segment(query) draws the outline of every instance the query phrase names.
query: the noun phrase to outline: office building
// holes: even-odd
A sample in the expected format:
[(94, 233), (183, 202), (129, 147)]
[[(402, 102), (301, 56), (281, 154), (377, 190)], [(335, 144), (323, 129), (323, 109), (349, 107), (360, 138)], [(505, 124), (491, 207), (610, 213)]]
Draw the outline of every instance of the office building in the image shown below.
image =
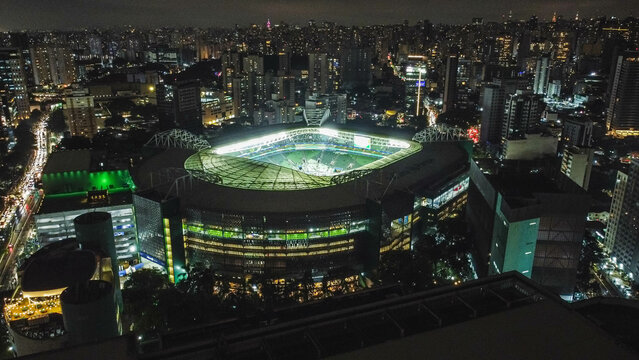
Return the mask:
[(483, 174), (476, 164), (471, 164), (467, 214), (476, 249), (476, 259), (479, 275), (494, 274), (515, 270), (566, 298), (572, 298), (583, 238), (586, 218), (590, 204), (590, 200), (586, 193), (574, 183), (561, 174), (552, 179), (540, 174), (531, 174), (527, 171), (516, 171), (505, 169), (496, 174), (491, 175)]
[(611, 76), (613, 81), (609, 106), (606, 121), (607, 129), (612, 132), (620, 136), (631, 135), (639, 135), (639, 52), (632, 52), (618, 57), (614, 73)]
[(24, 70), (25, 66), (21, 51), (16, 48), (0, 48), (0, 106), (3, 106), (0, 110), (0, 118), (3, 117), (7, 119), (7, 123), (17, 125), (21, 120), (28, 119), (30, 115), (29, 101), (26, 75)]
[(37, 85), (57, 85), (70, 84), (76, 81), (75, 61), (71, 52), (68, 48), (60, 46), (54, 46), (40, 45), (30, 48), (34, 80)]

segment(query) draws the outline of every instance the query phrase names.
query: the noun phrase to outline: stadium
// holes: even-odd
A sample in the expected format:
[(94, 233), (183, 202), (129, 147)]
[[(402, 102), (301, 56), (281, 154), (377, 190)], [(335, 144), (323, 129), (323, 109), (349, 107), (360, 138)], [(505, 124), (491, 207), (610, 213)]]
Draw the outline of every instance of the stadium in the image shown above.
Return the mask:
[(134, 172), (135, 183), (141, 190), (134, 195), (140, 254), (145, 259), (165, 268), (173, 280), (179, 281), (187, 264), (201, 263), (211, 265), (218, 271), (237, 277), (253, 274), (297, 278), (310, 274), (318, 278), (335, 272), (357, 274), (375, 269), (381, 253), (391, 250), (409, 250), (413, 242), (424, 232), (426, 213), (445, 196), (449, 200), (460, 199), (467, 187), (468, 152), (457, 142), (418, 143), (408, 139), (405, 134), (393, 135), (380, 130), (366, 131), (342, 128), (310, 127), (271, 128), (212, 146), (180, 132), (160, 134), (148, 143), (155, 151)]

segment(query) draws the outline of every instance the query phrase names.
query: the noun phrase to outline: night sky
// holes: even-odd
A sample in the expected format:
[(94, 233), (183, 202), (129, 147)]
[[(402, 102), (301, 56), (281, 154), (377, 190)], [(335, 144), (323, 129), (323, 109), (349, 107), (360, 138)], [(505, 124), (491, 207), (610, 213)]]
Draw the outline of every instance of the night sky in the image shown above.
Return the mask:
[(543, 0), (328, 0), (102, 0), (0, 0), (0, 30), (93, 28), (129, 24), (140, 27), (174, 26), (227, 27), (237, 24), (264, 23), (269, 16), (274, 24), (281, 21), (302, 24), (310, 19), (334, 21), (341, 24), (356, 25), (398, 23), (407, 18), (412, 23), (420, 19), (428, 19), (434, 23), (469, 23), (472, 17), (483, 17), (487, 20), (499, 20), (512, 9), (513, 18), (527, 18), (535, 13), (540, 19), (549, 19), (554, 11), (572, 19), (578, 10), (581, 17), (605, 15), (623, 17), (639, 14), (639, 0), (595, 0), (575, 1)]

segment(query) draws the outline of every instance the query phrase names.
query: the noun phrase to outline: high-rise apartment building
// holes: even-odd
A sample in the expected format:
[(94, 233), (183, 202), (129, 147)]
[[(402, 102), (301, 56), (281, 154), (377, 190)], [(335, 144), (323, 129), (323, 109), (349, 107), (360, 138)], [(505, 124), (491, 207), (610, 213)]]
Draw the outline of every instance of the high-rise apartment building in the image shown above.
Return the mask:
[(592, 143), (593, 121), (588, 119), (571, 118), (573, 119), (567, 119), (563, 122), (562, 137), (562, 141), (565, 146), (569, 146), (571, 145), (581, 147), (590, 147)]
[(63, 109), (65, 120), (72, 136), (80, 136), (92, 138), (104, 124), (99, 122), (95, 114), (94, 96), (90, 95), (87, 89), (75, 89), (68, 91), (65, 95)]
[(561, 172), (572, 180), (581, 187), (586, 190), (588, 189), (592, 168), (594, 153), (594, 149), (571, 146), (564, 150), (561, 166)]
[(634, 275), (635, 283), (639, 278), (639, 258), (639, 161), (635, 160), (631, 164), (629, 171), (627, 175), (621, 172), (618, 173), (610, 211), (610, 215), (605, 243), (606, 247), (622, 269)]
[(607, 129), (619, 135), (639, 135), (639, 52), (632, 52), (618, 57), (615, 72), (612, 74), (613, 78), (613, 83), (607, 117)]
[(369, 49), (354, 47), (344, 49), (341, 54), (341, 74), (343, 87), (351, 89), (361, 86), (369, 86), (372, 80), (371, 67), (371, 55)]
[(612, 198), (605, 238), (604, 245), (605, 250), (611, 253), (615, 245), (615, 241), (623, 209), (625, 195), (628, 187), (628, 174), (621, 171), (617, 171), (615, 186)]
[(449, 56), (447, 60), (446, 67), (444, 83), (444, 88), (443, 105), (442, 112), (446, 112), (454, 108), (457, 94), (457, 76), (458, 60), (457, 56)]
[(541, 118), (541, 114), (545, 108), (545, 104), (540, 95), (526, 94), (518, 90), (517, 93), (506, 96), (504, 111), (504, 115), (501, 134), (503, 140), (521, 138), (529, 131), (537, 126)]
[(47, 46), (43, 45), (34, 47), (30, 49), (31, 55), (32, 65), (35, 83), (39, 85), (54, 85), (69, 84), (76, 81), (75, 61), (71, 52), (68, 48), (59, 46)]
[(550, 70), (550, 55), (544, 55), (537, 59), (535, 71), (534, 84), (533, 91), (535, 94), (539, 94), (543, 95), (547, 94), (549, 82)]
[(308, 88), (307, 95), (318, 94), (325, 94), (330, 92), (333, 90), (329, 83), (329, 63), (327, 53), (310, 53), (308, 64), (309, 69), (308, 82)]

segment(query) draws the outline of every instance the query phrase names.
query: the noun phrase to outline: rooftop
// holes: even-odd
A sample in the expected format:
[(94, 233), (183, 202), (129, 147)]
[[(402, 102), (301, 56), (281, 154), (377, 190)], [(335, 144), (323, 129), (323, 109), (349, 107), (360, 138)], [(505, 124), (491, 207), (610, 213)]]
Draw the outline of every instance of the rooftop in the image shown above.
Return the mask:
[(83, 149), (79, 150), (75, 150), (59, 151), (51, 153), (45, 166), (42, 174), (48, 174), (69, 172), (82, 171), (89, 171), (91, 166), (91, 150), (87, 149)]
[[(377, 298), (355, 293), (323, 302), (327, 306), (333, 301), (340, 306), (319, 308), (317, 302), (295, 306), (286, 311), (276, 310), (272, 319), (265, 321), (272, 324), (260, 327), (242, 328), (239, 320), (224, 321), (214, 325), (163, 334), (158, 343), (161, 349), (154, 351), (149, 347), (140, 357), (144, 359), (174, 359), (189, 354), (190, 358), (277, 359), (321, 358), (342, 359), (424, 359), (424, 354), (433, 359), (462, 359), (473, 358), (492, 359), (609, 358), (632, 359), (638, 355), (632, 348), (620, 344), (611, 336), (586, 318), (571, 309), (570, 305), (520, 274), (513, 272), (454, 286), (401, 296), (390, 292)], [(344, 302), (343, 298), (353, 298), (351, 302)], [(313, 311), (304, 311), (308, 306)]]
[(61, 212), (66, 211), (71, 211), (102, 208), (104, 207), (128, 205), (132, 203), (132, 195), (131, 191), (121, 191), (123, 192), (108, 193), (108, 201), (104, 202), (90, 202), (85, 192), (73, 195), (61, 196), (45, 196), (39, 209), (37, 215)]

